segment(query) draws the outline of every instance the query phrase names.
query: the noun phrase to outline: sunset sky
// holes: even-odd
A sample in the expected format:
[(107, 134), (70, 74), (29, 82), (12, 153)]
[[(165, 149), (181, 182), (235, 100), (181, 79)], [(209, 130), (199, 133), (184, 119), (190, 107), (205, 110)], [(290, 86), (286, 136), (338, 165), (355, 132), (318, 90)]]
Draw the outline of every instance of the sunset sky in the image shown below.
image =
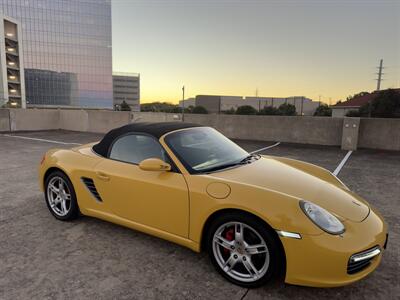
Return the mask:
[(259, 96), (272, 97), (305, 96), (318, 101), (321, 94), (321, 100), (328, 103), (330, 97), (332, 104), (348, 95), (363, 91), (372, 91), (376, 88), (375, 74), (379, 59), (384, 58), (385, 73), (382, 88), (400, 87), (400, 1), (339, 1), (247, 1), (199, 0), (165, 1), (112, 0), (113, 36), (113, 71), (141, 73), (141, 102), (161, 101), (178, 102), (182, 97), (182, 85), (186, 86), (186, 98), (201, 94), (254, 96), (257, 88)]

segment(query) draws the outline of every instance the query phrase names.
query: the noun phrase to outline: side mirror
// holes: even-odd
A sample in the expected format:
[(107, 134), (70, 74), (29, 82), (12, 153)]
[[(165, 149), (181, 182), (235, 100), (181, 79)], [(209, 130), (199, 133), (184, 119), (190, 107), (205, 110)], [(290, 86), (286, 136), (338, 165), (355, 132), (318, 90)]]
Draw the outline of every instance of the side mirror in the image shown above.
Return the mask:
[(139, 163), (139, 168), (146, 171), (170, 171), (171, 169), (171, 165), (158, 158), (149, 158), (144, 160)]

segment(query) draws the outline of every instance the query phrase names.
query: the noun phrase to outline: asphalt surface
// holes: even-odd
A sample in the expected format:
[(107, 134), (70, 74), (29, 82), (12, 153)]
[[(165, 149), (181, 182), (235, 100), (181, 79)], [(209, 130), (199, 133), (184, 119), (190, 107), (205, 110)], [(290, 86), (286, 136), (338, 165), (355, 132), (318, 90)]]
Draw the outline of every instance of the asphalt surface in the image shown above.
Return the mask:
[[(400, 209), (399, 205), (400, 189), (400, 153), (368, 150), (359, 150), (353, 153), (339, 174), (339, 178), (381, 211), (390, 227), (390, 239), (381, 264), (375, 272), (363, 280), (345, 287), (324, 289), (300, 287), (277, 282), (261, 288), (249, 290), (230, 284), (215, 272), (205, 253), (198, 254), (180, 246), (126, 228), (89, 217), (82, 217), (72, 222), (59, 222), (48, 212), (43, 195), (37, 186), (37, 166), (44, 152), (51, 148), (68, 148), (72, 146), (0, 135), (0, 299), (234, 299), (398, 299), (400, 292), (399, 264), (400, 242)], [(333, 171), (347, 153), (336, 147), (325, 147), (281, 144), (261, 153), (299, 159), (319, 165)], [(62, 131), (18, 133), (19, 136), (60, 141), (66, 143), (86, 143), (98, 140), (103, 135)], [(246, 149), (251, 152), (274, 143), (244, 141), (236, 141)]]

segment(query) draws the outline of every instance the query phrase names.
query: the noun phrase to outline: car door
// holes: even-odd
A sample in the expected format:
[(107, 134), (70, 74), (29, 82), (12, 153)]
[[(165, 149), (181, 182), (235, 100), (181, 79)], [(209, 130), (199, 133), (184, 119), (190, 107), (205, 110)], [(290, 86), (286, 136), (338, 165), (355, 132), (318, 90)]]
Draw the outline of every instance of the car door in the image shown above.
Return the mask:
[(95, 168), (99, 192), (107, 203), (114, 214), (128, 220), (184, 237), (188, 237), (189, 215), (189, 202), (187, 185), (183, 175), (173, 168), (171, 171), (145, 171), (139, 168), (138, 164), (143, 160), (149, 158), (159, 158), (165, 161), (170, 162), (165, 151), (154, 137), (143, 134), (129, 134), (118, 138), (111, 146), (108, 159), (102, 160)]

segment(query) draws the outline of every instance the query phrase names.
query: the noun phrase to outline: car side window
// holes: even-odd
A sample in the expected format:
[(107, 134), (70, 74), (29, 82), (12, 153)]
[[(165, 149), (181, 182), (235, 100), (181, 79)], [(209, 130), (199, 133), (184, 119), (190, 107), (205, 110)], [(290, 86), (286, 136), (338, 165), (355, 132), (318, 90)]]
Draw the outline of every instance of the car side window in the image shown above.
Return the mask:
[(166, 162), (166, 155), (164, 150), (158, 142), (152, 137), (144, 135), (134, 134), (129, 134), (121, 137), (112, 144), (111, 150), (109, 154), (109, 158), (112, 159), (129, 163), (138, 164), (143, 160), (149, 158), (158, 158)]

